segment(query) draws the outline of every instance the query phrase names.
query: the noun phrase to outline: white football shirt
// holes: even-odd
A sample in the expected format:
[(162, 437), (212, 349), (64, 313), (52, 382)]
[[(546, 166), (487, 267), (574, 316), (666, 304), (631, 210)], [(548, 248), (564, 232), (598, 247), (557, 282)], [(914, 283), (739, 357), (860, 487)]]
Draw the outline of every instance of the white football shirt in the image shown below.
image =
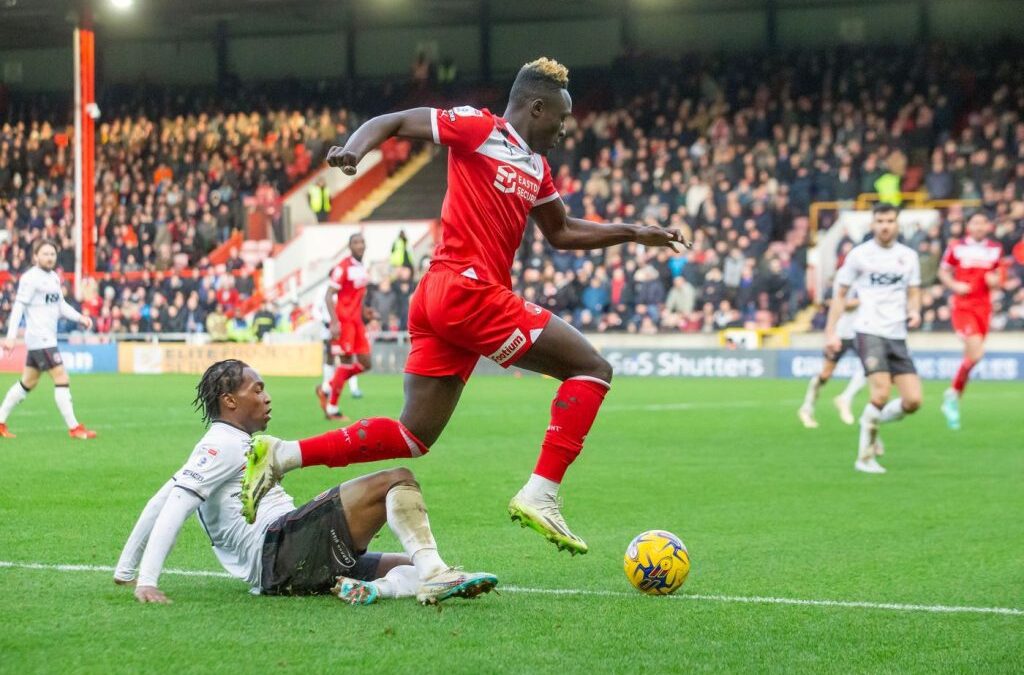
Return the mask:
[(19, 280), (15, 300), (15, 305), (8, 330), (8, 338), (15, 338), (23, 313), (26, 322), (25, 339), (27, 350), (33, 350), (56, 347), (58, 343), (57, 336), (58, 321), (62, 316), (76, 321), (81, 319), (81, 315), (65, 301), (62, 292), (60, 277), (55, 271), (45, 271), (37, 266), (33, 266), (23, 274)]
[(250, 446), (251, 435), (238, 428), (223, 422), (214, 422), (195, 447), (188, 461), (174, 476), (175, 485), (194, 493), (203, 500), (197, 512), (197, 516), (210, 539), (216, 556), (224, 568), (232, 575), (244, 579), (252, 586), (259, 586), (262, 567), (262, 551), (265, 534), (272, 523), (295, 508), (292, 498), (278, 485), (271, 489), (261, 501), (254, 525), (247, 524), (241, 513), (241, 484), (246, 461), (245, 454)]
[(854, 330), (858, 333), (873, 335), (889, 339), (905, 339), (907, 335), (907, 310), (908, 288), (921, 286), (920, 267), (917, 253), (912, 249), (896, 241), (888, 248), (880, 246), (873, 238), (851, 250), (836, 276), (836, 283), (853, 289), (860, 300), (854, 321)]

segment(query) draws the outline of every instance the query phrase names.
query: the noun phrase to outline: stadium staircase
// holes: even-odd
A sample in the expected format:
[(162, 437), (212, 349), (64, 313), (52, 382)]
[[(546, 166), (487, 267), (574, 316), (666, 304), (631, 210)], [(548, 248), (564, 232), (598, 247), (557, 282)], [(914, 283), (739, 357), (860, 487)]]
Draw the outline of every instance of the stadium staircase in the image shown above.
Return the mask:
[[(414, 181), (424, 168), (434, 164), (434, 146), (428, 146), (413, 156), (399, 169), (391, 176), (384, 181), (350, 210), (337, 219), (339, 222), (354, 223), (369, 219), (372, 214), (374, 220), (381, 220), (376, 216), (377, 212), (383, 204), (393, 201), (392, 197), (398, 193), (404, 193), (403, 188)], [(392, 220), (422, 218), (426, 216), (410, 215), (388, 218)]]
[(418, 168), (416, 172), (384, 201), (380, 203), (366, 216), (366, 220), (378, 221), (383, 220), (395, 221), (404, 220), (434, 219), (439, 217), (447, 182), (447, 153), (443, 150), (439, 151), (431, 147), (432, 152), (425, 164)]

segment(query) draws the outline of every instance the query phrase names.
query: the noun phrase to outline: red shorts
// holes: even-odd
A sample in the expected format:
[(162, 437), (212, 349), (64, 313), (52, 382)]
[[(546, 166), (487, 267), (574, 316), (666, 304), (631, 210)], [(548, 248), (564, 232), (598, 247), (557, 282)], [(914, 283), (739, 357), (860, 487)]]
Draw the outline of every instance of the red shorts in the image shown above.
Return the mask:
[(957, 334), (962, 338), (978, 335), (984, 338), (988, 334), (991, 315), (991, 307), (968, 307), (954, 307), (952, 314), (952, 325)]
[(341, 320), (339, 324), (339, 338), (331, 342), (331, 355), (358, 355), (370, 353), (370, 346), (366, 334), (365, 325), (360, 321), (347, 321)]
[(505, 287), (466, 277), (442, 265), (435, 265), (423, 277), (413, 297), (409, 312), (409, 329), (412, 345), (405, 371), (413, 374), (434, 377), (457, 375), (466, 382), (481, 355), (506, 368), (514, 364), (531, 348), (552, 317), (549, 311), (524, 300)]

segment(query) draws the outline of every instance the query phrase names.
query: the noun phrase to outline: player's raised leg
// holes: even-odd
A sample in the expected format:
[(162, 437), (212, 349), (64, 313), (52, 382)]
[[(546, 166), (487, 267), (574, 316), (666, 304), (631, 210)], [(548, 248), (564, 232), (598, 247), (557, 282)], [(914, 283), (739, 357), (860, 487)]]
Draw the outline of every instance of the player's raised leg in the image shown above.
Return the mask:
[[(325, 411), (329, 419), (339, 419), (343, 418), (338, 407), (338, 401), (346, 383), (359, 374), (373, 368), (368, 343), (366, 343), (366, 351), (347, 356), (348, 361), (339, 364), (335, 368), (330, 387), (329, 399)], [(363, 341), (366, 342), (364, 333)]]
[(320, 465), (332, 467), (390, 459), (418, 457), (426, 454), (444, 429), (460, 397), (464, 384), (460, 377), (429, 377), (405, 374), (405, 406), (399, 420), (381, 417), (363, 419), (345, 428), (297, 441), (286, 441), (268, 436), (255, 436), (243, 476), (241, 499), (243, 504), (243, 514), (249, 522), (254, 522), (260, 500), (287, 472), (304, 467)]
[(588, 552), (587, 544), (569, 529), (561, 513), (558, 492), (567, 469), (578, 457), (599, 409), (609, 389), (612, 376), (612, 367), (581, 334), (558, 317), (552, 317), (542, 333), (527, 353), (515, 364), (519, 367), (563, 380), (551, 404), (551, 417), (534, 471), (526, 483), (508, 505), (511, 517), (539, 532), (558, 547), (574, 554)]
[(949, 387), (944, 393), (941, 409), (950, 429), (959, 430), (961, 426), (959, 400), (962, 396), (970, 376), (971, 371), (984, 356), (984, 334), (972, 334), (964, 337), (964, 357)]
[(814, 410), (821, 388), (827, 384), (834, 371), (838, 357), (826, 350), (825, 358), (820, 372), (810, 378), (803, 402), (798, 411), (798, 416), (805, 428), (813, 429), (819, 426), (815, 418)]
[(855, 366), (854, 371), (843, 392), (833, 399), (834, 404), (839, 412), (840, 417), (845, 424), (851, 425), (855, 423), (855, 418), (852, 412), (853, 399), (860, 390), (865, 386), (867, 379), (862, 367), (859, 364)]

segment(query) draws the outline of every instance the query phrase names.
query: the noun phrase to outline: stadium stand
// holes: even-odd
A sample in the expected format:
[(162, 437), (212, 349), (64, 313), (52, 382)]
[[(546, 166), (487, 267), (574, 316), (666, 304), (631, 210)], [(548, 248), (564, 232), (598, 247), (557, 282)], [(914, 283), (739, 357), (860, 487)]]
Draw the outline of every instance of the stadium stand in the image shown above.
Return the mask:
[[(564, 143), (548, 156), (556, 182), (570, 213), (598, 220), (628, 219), (684, 229), (695, 241), (692, 251), (649, 251), (632, 244), (592, 253), (554, 251), (529, 227), (514, 268), (516, 290), (585, 330), (647, 333), (714, 331), (728, 327), (766, 328), (782, 324), (819, 299), (808, 283), (808, 250), (817, 224), (810, 217), (813, 203), (853, 204), (859, 198), (899, 200), (909, 193), (931, 200), (969, 200), (989, 212), (1007, 258), (1003, 287), (996, 293), (993, 328), (1024, 328), (1024, 120), (1024, 70), (1019, 52), (1002, 48), (971, 50), (931, 46), (917, 49), (857, 49), (673, 60), (623, 56), (608, 73), (583, 72), (573, 85), (577, 112)], [(114, 118), (99, 127), (98, 214), (101, 271), (112, 275), (80, 290), (81, 304), (112, 332), (202, 330), (219, 305), (227, 316), (249, 289), (262, 250), (215, 265), (206, 256), (244, 224), (246, 205), (274, 214), (280, 195), (317, 165), (328, 145), (341, 141), (357, 120), (347, 109), (280, 108), (271, 112), (152, 113)], [(56, 123), (27, 118), (0, 128), (0, 267), (14, 274), (27, 265), (26, 247), (39, 235), (62, 242), (61, 266), (73, 265), (68, 141)], [(919, 252), (926, 285), (924, 330), (949, 330), (948, 308), (934, 274), (946, 242), (962, 233), (966, 209), (945, 203), (940, 225), (915, 233), (908, 243)], [(367, 303), (381, 310), (381, 327), (400, 328), (415, 274), (395, 268), (393, 277), (372, 287)], [(423, 179), (440, 180), (443, 154), (375, 216), (436, 217), (436, 209), (421, 195)], [(460, 103), (489, 102), (469, 90)], [(420, 91), (418, 102), (451, 98)], [(9, 306), (12, 285), (6, 283), (0, 311)], [(141, 275), (129, 281), (116, 275), (132, 271)], [(234, 289), (230, 272), (242, 270)], [(840, 242), (840, 257), (854, 242)]]

